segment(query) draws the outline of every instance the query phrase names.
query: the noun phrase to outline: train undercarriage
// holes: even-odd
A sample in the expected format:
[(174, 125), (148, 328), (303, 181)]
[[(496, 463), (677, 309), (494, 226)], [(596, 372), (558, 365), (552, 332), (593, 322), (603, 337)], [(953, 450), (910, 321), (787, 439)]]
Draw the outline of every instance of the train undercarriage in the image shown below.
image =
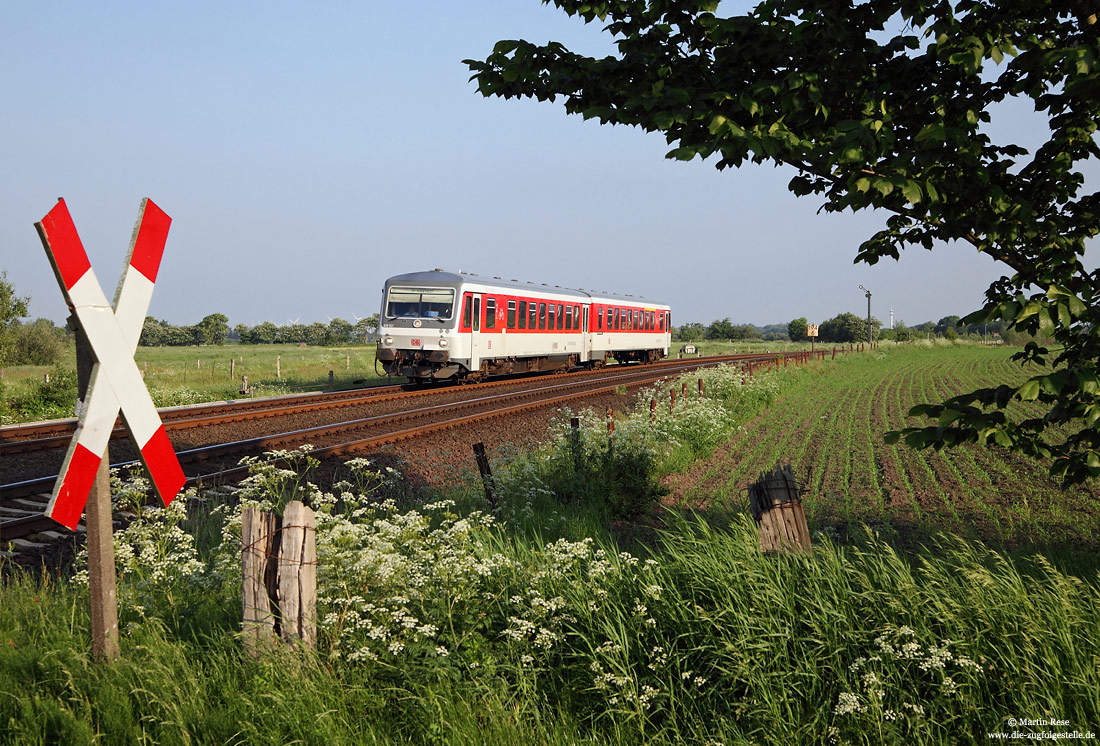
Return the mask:
[(602, 367), (612, 359), (619, 363), (652, 363), (664, 357), (663, 351), (658, 349), (646, 350), (616, 351), (581, 363), (576, 354), (546, 356), (494, 358), (483, 360), (479, 368), (473, 371), (461, 363), (450, 361), (442, 351), (391, 350), (379, 348), (377, 358), (388, 376), (402, 376), (419, 382), (454, 380), (463, 383), (476, 383), (490, 376), (539, 372), (565, 372), (578, 369), (594, 370)]

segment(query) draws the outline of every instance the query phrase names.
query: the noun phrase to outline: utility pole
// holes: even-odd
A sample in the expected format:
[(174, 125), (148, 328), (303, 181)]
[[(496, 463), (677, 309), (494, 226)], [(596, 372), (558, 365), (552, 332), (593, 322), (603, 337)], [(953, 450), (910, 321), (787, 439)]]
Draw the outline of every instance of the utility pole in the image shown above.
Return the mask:
[(867, 300), (867, 329), (868, 339), (867, 339), (869, 346), (873, 341), (873, 328), (871, 322), (871, 299), (872, 293), (863, 286), (859, 284), (859, 288), (865, 292)]

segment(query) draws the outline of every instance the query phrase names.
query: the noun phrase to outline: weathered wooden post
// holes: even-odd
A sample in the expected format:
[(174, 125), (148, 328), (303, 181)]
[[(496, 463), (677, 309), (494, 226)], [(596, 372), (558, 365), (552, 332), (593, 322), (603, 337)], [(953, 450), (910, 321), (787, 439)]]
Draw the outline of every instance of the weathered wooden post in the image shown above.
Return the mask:
[(334, 371), (330, 370), (328, 373), (328, 382), (327, 387), (330, 392), (334, 390)]
[(235, 375), (235, 365), (236, 361), (235, 358), (230, 358), (230, 363), (229, 374), (231, 380), (235, 380), (236, 376)]
[(698, 380), (698, 392), (700, 397), (704, 397), (704, 386), (703, 379), (701, 376)]
[(274, 640), (275, 618), (266, 578), (269, 560), (273, 555), (273, 543), (275, 539), (275, 514), (254, 508), (242, 508), (242, 517), (243, 645), (246, 652), (253, 655), (270, 646)]
[[(106, 660), (114, 660), (120, 657), (117, 597), (117, 580), (113, 540), (113, 522), (110, 481), (110, 458), (108, 448), (104, 450), (87, 499), (85, 516), (86, 542), (88, 561), (92, 647), (94, 657)], [(70, 319), (70, 325), (76, 329), (76, 354), (78, 389), (77, 415), (87, 406), (89, 385), (95, 360), (87, 336), (75, 317)]]
[(276, 514), (245, 507), (242, 512), (243, 645), (246, 652), (253, 655), (273, 646), (276, 638), (313, 648), (316, 643), (316, 553), (315, 520), (312, 510), (299, 501), (291, 501), (285, 508), (281, 519)]
[(656, 418), (656, 402), (655, 398), (651, 398), (650, 407), (650, 418), (651, 424), (655, 424)]
[(758, 481), (750, 485), (748, 491), (751, 511), (760, 531), (760, 546), (762, 552), (793, 551), (812, 551), (808, 528), (800, 497), (802, 491), (798, 489), (791, 465), (777, 466), (770, 472), (761, 473)]
[(282, 624), (281, 635), (284, 640), (299, 643), (312, 650), (316, 644), (316, 531), (313, 511), (299, 501), (292, 501), (286, 505), (282, 519), (282, 531), (278, 559), (276, 596)]
[(483, 484), (486, 498), (489, 503), (493, 508), (497, 508), (497, 504), (490, 466), (485, 450), (484, 444), (481, 442), (473, 444), (473, 449)]
[(670, 389), (670, 414), (674, 414), (675, 404), (676, 398), (676, 394), (674, 389)]
[(276, 360), (276, 380), (281, 379), (281, 355), (277, 355)]

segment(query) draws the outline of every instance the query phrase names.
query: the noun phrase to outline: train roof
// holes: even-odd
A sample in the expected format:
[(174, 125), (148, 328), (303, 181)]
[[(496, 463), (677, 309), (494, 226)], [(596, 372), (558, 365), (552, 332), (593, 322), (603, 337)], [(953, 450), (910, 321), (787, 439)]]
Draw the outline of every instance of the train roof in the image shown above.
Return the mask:
[(386, 281), (386, 287), (395, 284), (437, 283), (451, 284), (470, 283), (494, 287), (510, 291), (550, 293), (615, 303), (632, 303), (663, 306), (667, 305), (645, 297), (579, 288), (565, 288), (544, 283), (523, 282), (514, 279), (506, 280), (499, 277), (488, 277), (466, 272), (454, 273), (438, 269), (422, 271), (393, 276)]

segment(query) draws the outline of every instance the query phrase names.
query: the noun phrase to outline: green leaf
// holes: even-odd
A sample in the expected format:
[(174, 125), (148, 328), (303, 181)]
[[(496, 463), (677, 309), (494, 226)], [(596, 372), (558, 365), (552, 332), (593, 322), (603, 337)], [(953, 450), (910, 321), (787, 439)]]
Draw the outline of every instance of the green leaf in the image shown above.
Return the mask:
[(902, 188), (903, 195), (911, 204), (918, 204), (921, 200), (923, 196), (921, 188), (915, 181), (907, 180)]
[(1026, 382), (1016, 390), (1017, 396), (1024, 401), (1032, 401), (1038, 398), (1040, 390), (1040, 385), (1039, 381), (1035, 379), (1031, 379)]

